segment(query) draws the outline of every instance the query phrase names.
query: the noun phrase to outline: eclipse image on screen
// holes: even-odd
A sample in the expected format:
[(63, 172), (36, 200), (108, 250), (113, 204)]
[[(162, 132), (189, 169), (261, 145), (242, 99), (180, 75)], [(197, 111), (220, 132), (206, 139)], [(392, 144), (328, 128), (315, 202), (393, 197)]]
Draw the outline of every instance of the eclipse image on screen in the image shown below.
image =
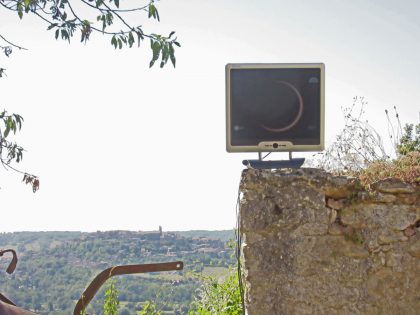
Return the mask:
[(233, 65), (227, 65), (227, 107), (228, 119), (227, 123), (228, 145), (228, 151), (262, 151), (262, 143), (270, 150), (274, 149), (281, 150), (281, 145), (287, 143), (287, 150), (293, 149), (298, 151), (319, 149), (323, 144), (323, 123), (322, 85), (323, 81), (322, 66), (311, 65), (310, 67), (287, 65), (282, 64), (259, 68), (257, 64), (249, 67), (245, 64)]

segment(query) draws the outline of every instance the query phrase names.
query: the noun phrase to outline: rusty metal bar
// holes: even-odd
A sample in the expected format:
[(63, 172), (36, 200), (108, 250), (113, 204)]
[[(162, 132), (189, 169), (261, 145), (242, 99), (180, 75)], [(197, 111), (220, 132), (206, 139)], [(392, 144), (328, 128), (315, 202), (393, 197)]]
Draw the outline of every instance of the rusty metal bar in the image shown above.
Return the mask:
[[(8, 249), (4, 250), (0, 250), (0, 257), (2, 257), (5, 253), (9, 252), (12, 253), (12, 260), (6, 270), (7, 273), (12, 274), (14, 271), (16, 267), (18, 261), (16, 252), (12, 249)], [(10, 305), (16, 306), (12, 301), (7, 298), (7, 297), (0, 293), (0, 301), (1, 301)]]
[(73, 315), (80, 315), (82, 310), (85, 309), (90, 302), (101, 287), (109, 278), (119, 275), (132, 274), (144, 273), (151, 272), (170, 271), (183, 270), (183, 262), (179, 261), (175, 262), (161, 263), (149, 264), (127, 265), (117, 266), (111, 267), (99, 273), (89, 285), (83, 293), (77, 303), (74, 310)]
[[(7, 304), (15, 306), (17, 305), (15, 304), (5, 296), (4, 295), (0, 293), (0, 301), (1, 301)], [(1, 311), (0, 313), (1, 315)]]
[(8, 249), (4, 250), (0, 250), (0, 257), (2, 257), (4, 253), (11, 252), (13, 256), (12, 259), (11, 263), (9, 265), (6, 270), (7, 273), (12, 274), (14, 271), (16, 267), (18, 261), (16, 251), (12, 249)]
[(14, 305), (10, 305), (6, 303), (0, 302), (0, 314), (3, 315), (38, 315), (34, 313), (15, 306)]

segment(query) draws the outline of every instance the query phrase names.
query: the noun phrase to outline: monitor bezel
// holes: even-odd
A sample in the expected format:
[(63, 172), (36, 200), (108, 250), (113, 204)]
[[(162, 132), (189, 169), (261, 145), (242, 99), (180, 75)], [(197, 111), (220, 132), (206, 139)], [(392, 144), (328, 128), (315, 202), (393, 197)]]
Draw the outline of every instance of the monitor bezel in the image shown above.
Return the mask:
[[(320, 151), (324, 150), (325, 110), (325, 63), (230, 63), (225, 66), (226, 100), (226, 148), (227, 152), (282, 152), (305, 151)], [(289, 142), (275, 141), (270, 141), (250, 146), (235, 146), (231, 144), (231, 89), (230, 74), (232, 69), (286, 69), (288, 68), (315, 68), (320, 69), (320, 144), (314, 145), (295, 145)], [(273, 147), (273, 143), (281, 144), (277, 148)]]

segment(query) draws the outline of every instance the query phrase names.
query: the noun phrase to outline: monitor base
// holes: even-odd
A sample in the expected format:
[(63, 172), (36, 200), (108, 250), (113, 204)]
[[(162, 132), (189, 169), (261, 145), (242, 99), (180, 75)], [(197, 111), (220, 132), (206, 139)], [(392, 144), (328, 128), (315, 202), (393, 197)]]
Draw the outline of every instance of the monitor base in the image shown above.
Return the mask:
[(269, 161), (271, 160), (266, 161), (260, 160), (243, 160), (241, 163), (249, 168), (258, 169), (271, 169), (292, 168), (300, 168), (303, 164), (305, 160), (305, 158), (294, 158), (296, 159), (285, 160)]
[(258, 160), (243, 160), (241, 163), (249, 168), (258, 169), (270, 169), (293, 168), (300, 168), (303, 164), (305, 160), (305, 158), (297, 158), (293, 159), (292, 156), (292, 152), (289, 152), (289, 160), (272, 160), (264, 161), (264, 158), (268, 156), (271, 152), (270, 152), (262, 158), (262, 152), (258, 152)]

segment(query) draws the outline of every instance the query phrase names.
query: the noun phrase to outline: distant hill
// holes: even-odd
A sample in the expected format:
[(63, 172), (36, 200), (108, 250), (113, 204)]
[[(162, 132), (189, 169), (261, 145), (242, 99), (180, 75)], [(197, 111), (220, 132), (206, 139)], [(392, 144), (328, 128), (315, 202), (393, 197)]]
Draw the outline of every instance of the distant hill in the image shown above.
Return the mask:
[[(235, 260), (232, 256), (233, 250), (227, 246), (226, 241), (234, 237), (234, 231), (200, 231), (164, 232), (154, 231), (149, 232), (113, 231), (88, 233), (84, 232), (30, 232), (0, 233), (0, 248), (12, 248), (17, 251), (19, 260), (15, 273), (11, 275), (6, 274), (5, 270), (9, 262), (9, 256), (0, 257), (0, 291), (11, 299), (18, 305), (45, 315), (71, 314), (76, 301), (88, 284), (99, 271), (114, 265), (157, 262), (164, 262), (180, 260), (184, 261), (184, 270), (180, 272), (170, 272), (118, 277), (117, 282), (122, 307), (126, 314), (136, 314), (145, 300), (154, 300), (158, 296), (165, 296), (165, 315), (185, 314), (199, 283), (194, 274), (201, 273), (218, 276), (226, 273), (228, 266), (235, 264)], [(92, 304), (91, 314), (100, 314), (101, 310), (103, 290)], [(176, 282), (176, 288), (171, 284)]]
[(184, 237), (203, 237), (217, 239), (221, 240), (222, 242), (226, 242), (230, 240), (235, 239), (235, 230), (231, 229), (233, 230), (200, 230), (178, 231), (172, 232), (180, 235)]

